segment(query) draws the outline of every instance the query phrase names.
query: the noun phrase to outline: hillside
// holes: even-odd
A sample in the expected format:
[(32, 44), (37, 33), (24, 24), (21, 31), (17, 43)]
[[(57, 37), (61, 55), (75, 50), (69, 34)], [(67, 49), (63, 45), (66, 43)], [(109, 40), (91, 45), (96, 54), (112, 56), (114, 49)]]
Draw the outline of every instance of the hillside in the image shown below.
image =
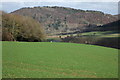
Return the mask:
[(29, 16), (38, 21), (43, 25), (46, 31), (46, 33), (53, 33), (57, 34), (55, 33), (66, 32), (72, 32), (79, 31), (81, 32), (87, 29), (89, 28), (87, 27), (93, 27), (106, 24), (113, 22), (117, 20), (117, 16), (114, 16), (109, 14), (105, 14), (102, 12), (98, 11), (86, 10), (87, 11), (83, 10), (73, 9), (73, 8), (57, 7), (58, 6), (51, 7), (45, 6), (47, 7), (42, 7), (26, 8), (22, 8), (11, 13), (13, 14), (17, 14), (25, 16)]
[(120, 29), (119, 24), (120, 26), (120, 20), (119, 20), (117, 21), (116, 21), (106, 24), (102, 26), (98, 26), (99, 29), (97, 30), (104, 31), (119, 31)]
[(3, 65), (2, 72), (2, 77), (5, 78), (118, 78), (118, 49), (109, 48), (97, 46), (81, 44), (67, 43), (59, 43), (41, 42), (3, 42), (2, 45), (3, 52), (2, 55), (2, 67)]

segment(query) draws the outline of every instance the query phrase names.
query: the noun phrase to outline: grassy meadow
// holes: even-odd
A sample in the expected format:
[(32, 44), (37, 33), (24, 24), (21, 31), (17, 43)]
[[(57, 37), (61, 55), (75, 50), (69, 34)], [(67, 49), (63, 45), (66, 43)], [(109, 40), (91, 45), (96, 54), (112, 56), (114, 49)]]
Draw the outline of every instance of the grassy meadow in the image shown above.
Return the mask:
[(2, 55), (2, 60), (3, 66), (2, 77), (5, 78), (117, 78), (118, 76), (118, 49), (109, 48), (91, 45), (82, 44), (68, 43), (64, 43), (46, 42), (3, 42), (2, 49), (3, 50)]

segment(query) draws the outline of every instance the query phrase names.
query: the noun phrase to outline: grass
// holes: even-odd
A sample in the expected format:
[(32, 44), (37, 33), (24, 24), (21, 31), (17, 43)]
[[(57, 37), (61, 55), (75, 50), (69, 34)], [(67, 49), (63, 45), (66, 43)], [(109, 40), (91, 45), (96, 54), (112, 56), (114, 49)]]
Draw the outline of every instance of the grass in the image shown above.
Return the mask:
[[(0, 63), (2, 63), (2, 41), (0, 41)], [(1, 69), (0, 74), (0, 79), (2, 79), (2, 64), (0, 64), (0, 71)]]
[(71, 34), (64, 35), (57, 35), (51, 36), (47, 36), (47, 39), (59, 40), (60, 39), (59, 36), (62, 36), (60, 37), (64, 38), (68, 36), (72, 36), (71, 35), (75, 37), (75, 36), (79, 36), (83, 37), (84, 36), (89, 37), (93, 36), (93, 37), (106, 38), (113, 38), (118, 37), (116, 38), (120, 37), (120, 33), (117, 31), (93, 31), (91, 32), (85, 32), (77, 34), (75, 34), (77, 33), (73, 34), (69, 35)]
[(94, 32), (89, 32), (81, 33), (81, 35), (85, 36), (84, 35), (88, 36), (95, 35), (93, 36), (104, 37), (119, 37), (120, 35), (120, 33), (116, 31), (92, 31)]
[(90, 45), (81, 44), (67, 43), (59, 43), (41, 42), (3, 42), (3, 52), (2, 57), (3, 61), (3, 70), (2, 77), (5, 78), (117, 78), (118, 76), (118, 50), (116, 49), (103, 47)]

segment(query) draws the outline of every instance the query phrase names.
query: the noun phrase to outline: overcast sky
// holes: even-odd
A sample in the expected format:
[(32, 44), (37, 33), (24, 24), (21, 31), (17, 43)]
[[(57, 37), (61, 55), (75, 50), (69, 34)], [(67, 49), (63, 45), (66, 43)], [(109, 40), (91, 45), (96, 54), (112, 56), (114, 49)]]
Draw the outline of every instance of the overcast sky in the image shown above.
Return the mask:
[(27, 1), (32, 2), (57, 2), (55, 1), (60, 2), (119, 2), (119, 0), (1, 0), (1, 2), (29, 2)]
[(64, 2), (66, 1), (58, 2), (54, 1), (50, 2), (45, 2), (41, 1), (37, 2), (9, 2), (5, 1), (7, 2), (2, 2), (0, 5), (0, 7), (1, 5), (0, 10), (2, 10), (9, 13), (10, 12), (11, 12), (24, 7), (28, 7), (41, 6), (58, 6), (69, 7), (77, 9), (88, 10), (94, 10), (101, 11), (105, 13), (114, 15), (118, 14), (118, 2), (81, 2), (77, 1), (79, 2), (74, 1), (72, 2), (72, 0), (71, 1), (71, 2)]

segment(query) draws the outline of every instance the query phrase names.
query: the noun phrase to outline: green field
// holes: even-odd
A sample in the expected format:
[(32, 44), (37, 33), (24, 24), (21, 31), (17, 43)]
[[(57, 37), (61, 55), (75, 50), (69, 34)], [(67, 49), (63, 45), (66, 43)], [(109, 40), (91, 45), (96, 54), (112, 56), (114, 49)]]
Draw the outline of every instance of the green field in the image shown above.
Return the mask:
[(92, 31), (94, 32), (89, 32), (81, 33), (81, 35), (91, 36), (92, 35), (102, 37), (119, 37), (120, 35), (120, 33), (116, 31)]
[(109, 48), (91, 45), (80, 44), (68, 43), (60, 43), (40, 42), (3, 42), (2, 63), (3, 67), (2, 76), (4, 78), (117, 78), (118, 76), (118, 49)]

